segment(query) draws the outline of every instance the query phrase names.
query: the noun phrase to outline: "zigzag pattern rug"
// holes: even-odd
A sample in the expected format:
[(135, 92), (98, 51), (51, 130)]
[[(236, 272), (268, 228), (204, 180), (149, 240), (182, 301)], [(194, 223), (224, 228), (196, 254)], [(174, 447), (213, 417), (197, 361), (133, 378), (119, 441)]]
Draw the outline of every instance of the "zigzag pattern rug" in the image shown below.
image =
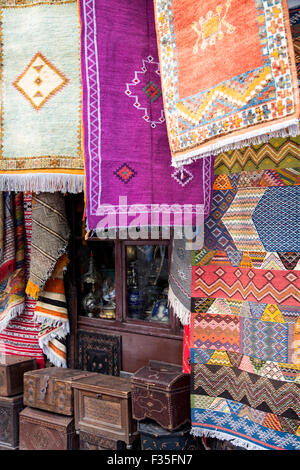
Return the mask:
[[(184, 325), (183, 370), (191, 375), (192, 434), (220, 439), (245, 449), (300, 450), (300, 235), (299, 231), (300, 195), (299, 136), (294, 139), (271, 139), (268, 143), (216, 155), (212, 210), (205, 222), (203, 247), (195, 251), (184, 250), (176, 245), (171, 270), (171, 287), (175, 286), (176, 301), (171, 297), (170, 302)], [(188, 304), (184, 293), (191, 278), (192, 298)]]
[[(300, 248), (299, 219), (300, 193), (299, 167), (277, 167), (250, 171), (220, 173), (220, 162), (216, 161), (217, 172), (215, 176), (212, 211), (205, 223), (204, 246), (197, 251), (192, 252), (191, 259), (192, 297), (190, 327), (185, 326), (184, 369), (187, 373), (191, 363), (192, 393), (192, 433), (201, 436), (214, 437), (248, 449), (300, 450)], [(190, 348), (190, 358), (188, 358), (186, 342)]]

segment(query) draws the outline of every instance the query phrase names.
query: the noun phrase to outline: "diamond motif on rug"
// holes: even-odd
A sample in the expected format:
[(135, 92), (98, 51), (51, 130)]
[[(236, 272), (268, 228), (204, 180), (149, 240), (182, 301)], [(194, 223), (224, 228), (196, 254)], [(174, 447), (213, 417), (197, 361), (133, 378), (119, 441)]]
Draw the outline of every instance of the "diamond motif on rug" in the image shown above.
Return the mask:
[(151, 81), (143, 88), (143, 90), (149, 98), (153, 104), (161, 95), (161, 91), (160, 88)]
[[(154, 128), (158, 125), (164, 123), (165, 119), (162, 101), (162, 93), (160, 87), (154, 83), (160, 82), (160, 71), (159, 62), (155, 61), (153, 56), (149, 55), (146, 59), (142, 59), (142, 66), (134, 72), (134, 76), (131, 82), (126, 83), (125, 95), (133, 100), (132, 104), (134, 108), (142, 112), (142, 118)], [(152, 104), (155, 103), (154, 106), (149, 105), (149, 99)], [(150, 76), (153, 80), (148, 81)]]
[(185, 168), (178, 168), (171, 175), (173, 179), (183, 187), (187, 185), (194, 177), (194, 175), (189, 171)]
[(13, 83), (13, 85), (30, 103), (37, 111), (52, 97), (66, 85), (69, 81), (62, 73), (39, 52), (37, 52), (26, 68)]
[(137, 174), (135, 170), (125, 163), (124, 164), (120, 166), (117, 170), (114, 171), (114, 173), (122, 182), (126, 184)]

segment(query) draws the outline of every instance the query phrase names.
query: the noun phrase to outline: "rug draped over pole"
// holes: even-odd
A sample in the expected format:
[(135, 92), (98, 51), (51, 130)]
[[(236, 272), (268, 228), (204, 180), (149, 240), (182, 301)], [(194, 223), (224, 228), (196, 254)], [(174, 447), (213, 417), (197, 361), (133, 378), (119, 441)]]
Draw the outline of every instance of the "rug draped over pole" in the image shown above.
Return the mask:
[(23, 196), (21, 192), (16, 194), (6, 192), (0, 195), (4, 205), (4, 209), (3, 218), (0, 219), (3, 235), (3, 257), (0, 266), (0, 331), (4, 329), (12, 319), (24, 311), (25, 303), (25, 255), (24, 251), (25, 235), (23, 205)]
[(44, 353), (53, 364), (59, 367), (67, 367), (65, 339), (70, 330), (64, 285), (64, 273), (69, 260), (66, 254), (70, 232), (66, 215), (65, 202), (64, 197), (60, 192), (54, 193), (42, 193), (32, 196), (32, 231), (30, 275), (26, 287), (26, 293), (32, 298), (36, 300), (36, 304), (34, 308), (34, 320), (39, 326), (39, 343)]
[[(128, 2), (110, 1), (108, 9), (106, 0), (83, 0), (80, 5), (82, 47), (81, 52), (83, 95), (83, 124), (86, 182), (86, 211), (88, 228), (141, 226), (160, 225), (182, 225), (183, 206), (190, 206), (185, 211), (192, 217), (184, 222), (188, 225), (195, 223), (195, 216), (198, 210), (202, 216), (209, 213), (213, 169), (211, 156), (182, 170), (171, 168), (171, 158), (165, 122), (154, 19), (153, 2), (149, 0), (136, 0)], [(150, 215), (152, 205), (156, 205), (152, 221)], [(166, 217), (171, 206), (171, 221)]]
[(252, 144), (259, 144), (267, 141), (272, 137), (295, 136), (299, 134), (299, 98), (297, 74), (286, 0), (196, 0), (154, 0), (164, 102), (173, 166), (177, 167), (208, 155), (215, 154)]
[(41, 193), (32, 197), (32, 236), (31, 249), (32, 255), (30, 269), (30, 277), (26, 287), (26, 293), (32, 297), (37, 299), (40, 291), (44, 288), (47, 281), (50, 278), (59, 259), (64, 266), (67, 261), (67, 257), (62, 255), (66, 254), (70, 232), (66, 215), (64, 197), (60, 192), (55, 193)]
[(0, 5), (1, 65), (0, 83), (1, 97), (0, 191), (58, 191), (76, 193), (84, 190), (84, 167), (82, 151), (81, 112), (82, 108), (80, 66), (80, 27), (77, 0), (21, 0), (3, 0)]
[(53, 365), (59, 367), (67, 367), (67, 351), (65, 342), (65, 338), (70, 331), (68, 313), (66, 299), (65, 295), (64, 280), (65, 261), (59, 260), (51, 276), (47, 282), (43, 291), (39, 294), (34, 313), (34, 318), (36, 322), (40, 324), (39, 337), (39, 343), (45, 354)]
[[(19, 236), (9, 237), (11, 254), (15, 250), (15, 246), (20, 248), (18, 257), (16, 257), (19, 261), (15, 263), (16, 269), (15, 274), (20, 268), (17, 266), (24, 265), (19, 272), (23, 274), (11, 284), (15, 287), (5, 292), (5, 290), (1, 292), (1, 310), (3, 306), (3, 301), (8, 307), (8, 312), (11, 304), (17, 299), (20, 310), (17, 315), (8, 322), (5, 320), (2, 326), (6, 323), (6, 327), (0, 331), (0, 353), (4, 354), (21, 355), (28, 357), (32, 357), (36, 359), (38, 367), (44, 367), (44, 359), (43, 352), (39, 345), (38, 337), (39, 329), (38, 325), (33, 318), (36, 301), (25, 295), (25, 283), (29, 276), (31, 253), (32, 210), (31, 194), (15, 194), (15, 217), (18, 221), (17, 225)], [(3, 193), (4, 203), (4, 214), (9, 207), (11, 212), (13, 197), (13, 193)], [(23, 263), (23, 259), (24, 243), (25, 245), (25, 263)], [(14, 245), (14, 238), (17, 243)], [(0, 315), (3, 319), (2, 312)], [(6, 235), (6, 228), (4, 232)], [(14, 213), (7, 211), (11, 214)]]

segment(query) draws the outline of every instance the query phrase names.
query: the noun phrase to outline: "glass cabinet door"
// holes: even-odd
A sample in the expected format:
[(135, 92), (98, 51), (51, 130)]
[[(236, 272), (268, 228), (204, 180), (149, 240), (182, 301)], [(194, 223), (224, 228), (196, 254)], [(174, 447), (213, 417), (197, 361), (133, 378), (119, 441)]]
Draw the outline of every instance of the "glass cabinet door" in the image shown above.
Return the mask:
[(168, 244), (149, 244), (145, 243), (141, 244), (126, 243), (125, 247), (125, 258), (126, 274), (125, 291), (127, 319), (163, 324), (169, 324), (170, 320), (168, 302), (168, 281), (169, 249)]
[(79, 278), (79, 315), (91, 318), (99, 318), (111, 320), (116, 320), (116, 294), (115, 283), (116, 279), (115, 266), (115, 246), (114, 241), (83, 242), (79, 245), (77, 253)]

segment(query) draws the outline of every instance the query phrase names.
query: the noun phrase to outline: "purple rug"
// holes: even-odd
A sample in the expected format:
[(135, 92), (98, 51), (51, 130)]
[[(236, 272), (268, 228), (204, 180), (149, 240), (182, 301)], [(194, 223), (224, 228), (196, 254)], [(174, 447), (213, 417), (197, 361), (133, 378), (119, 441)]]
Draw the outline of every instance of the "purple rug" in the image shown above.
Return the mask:
[(171, 159), (164, 113), (152, 0), (81, 0), (80, 7), (82, 44), (81, 49), (83, 94), (83, 117), (86, 182), (86, 214), (89, 229), (156, 225), (200, 225), (201, 221), (210, 211), (213, 170), (213, 156), (206, 158), (181, 169), (171, 167)]

